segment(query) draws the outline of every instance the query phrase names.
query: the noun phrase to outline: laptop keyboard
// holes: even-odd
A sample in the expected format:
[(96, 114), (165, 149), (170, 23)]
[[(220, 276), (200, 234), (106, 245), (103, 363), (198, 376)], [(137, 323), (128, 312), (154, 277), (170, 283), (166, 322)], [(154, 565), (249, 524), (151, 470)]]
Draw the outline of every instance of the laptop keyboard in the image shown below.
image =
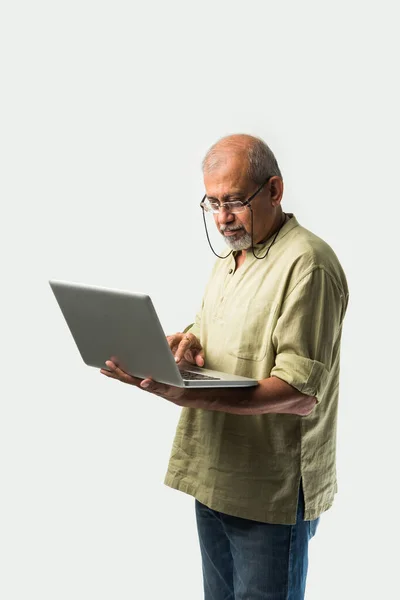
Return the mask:
[(220, 378), (216, 377), (212, 377), (208, 375), (203, 375), (199, 373), (196, 373), (185, 370), (180, 370), (181, 375), (183, 379), (188, 380), (220, 380)]

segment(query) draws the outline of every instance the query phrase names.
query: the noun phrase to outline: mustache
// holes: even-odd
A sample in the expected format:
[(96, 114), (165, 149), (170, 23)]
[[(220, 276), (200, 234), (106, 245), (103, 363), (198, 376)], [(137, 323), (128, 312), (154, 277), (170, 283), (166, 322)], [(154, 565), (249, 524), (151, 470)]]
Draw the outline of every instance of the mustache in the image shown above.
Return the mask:
[(237, 227), (233, 227), (225, 226), (222, 225), (220, 228), (221, 233), (222, 232), (228, 231), (238, 231), (243, 229), (245, 228), (241, 226)]

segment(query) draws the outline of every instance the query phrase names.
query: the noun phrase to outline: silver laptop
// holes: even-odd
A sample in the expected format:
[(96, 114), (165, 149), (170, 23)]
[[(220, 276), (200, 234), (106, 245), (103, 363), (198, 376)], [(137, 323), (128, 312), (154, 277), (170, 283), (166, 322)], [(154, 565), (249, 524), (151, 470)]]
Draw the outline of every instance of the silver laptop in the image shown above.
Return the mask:
[(176, 364), (150, 297), (147, 295), (62, 281), (50, 280), (50, 285), (73, 337), (84, 362), (89, 366), (106, 369), (105, 360), (113, 360), (126, 372), (138, 378), (151, 378), (156, 381), (181, 387), (239, 387), (254, 386), (258, 384), (257, 380), (207, 369), (185, 363), (183, 367)]

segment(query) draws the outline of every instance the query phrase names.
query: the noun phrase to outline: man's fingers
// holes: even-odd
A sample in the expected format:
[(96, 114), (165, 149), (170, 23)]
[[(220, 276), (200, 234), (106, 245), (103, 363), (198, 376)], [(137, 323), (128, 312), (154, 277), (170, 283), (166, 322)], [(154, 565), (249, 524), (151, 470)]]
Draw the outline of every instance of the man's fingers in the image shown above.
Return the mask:
[(202, 349), (196, 336), (192, 333), (184, 334), (180, 333), (166, 337), (170, 348), (175, 358), (175, 360), (178, 364), (183, 358), (188, 362), (202, 366), (204, 365), (204, 354)]
[(195, 361), (194, 352), (192, 349), (189, 349), (185, 351), (184, 356), (185, 361), (192, 363), (196, 362)]
[(201, 351), (196, 355), (195, 360), (196, 364), (201, 367), (204, 366), (205, 362), (204, 357), (204, 353), (205, 352)]
[(181, 342), (188, 337), (184, 334), (180, 333), (172, 335), (166, 336), (166, 338), (170, 348), (173, 352), (177, 350)]
[(172, 353), (175, 356), (181, 342), (181, 339), (176, 336), (174, 339), (170, 340), (168, 340), (169, 346)]
[(176, 335), (166, 336), (167, 341), (171, 350), (172, 351), (177, 348), (182, 338), (182, 336), (183, 335), (180, 334)]
[(198, 347), (193, 347), (186, 351), (184, 357), (186, 361), (201, 367), (204, 366), (205, 361), (204, 358), (204, 353), (202, 349)]
[[(106, 366), (110, 369), (112, 374), (111, 377), (120, 381), (126, 383), (133, 385), (139, 385), (141, 379), (136, 378), (130, 375), (119, 368), (114, 362), (110, 361), (106, 361)], [(102, 370), (103, 374), (110, 376), (106, 370)]]
[(110, 378), (118, 379), (118, 378), (114, 373), (114, 372), (104, 369), (100, 369), (100, 372), (104, 375), (105, 375)]
[(164, 394), (168, 392), (170, 386), (156, 382), (149, 378), (148, 378), (140, 382), (140, 387), (156, 395), (160, 395)]
[(178, 362), (184, 357), (187, 352), (191, 347), (193, 343), (192, 339), (189, 337), (185, 336), (180, 343), (176, 352), (175, 353), (175, 361)]

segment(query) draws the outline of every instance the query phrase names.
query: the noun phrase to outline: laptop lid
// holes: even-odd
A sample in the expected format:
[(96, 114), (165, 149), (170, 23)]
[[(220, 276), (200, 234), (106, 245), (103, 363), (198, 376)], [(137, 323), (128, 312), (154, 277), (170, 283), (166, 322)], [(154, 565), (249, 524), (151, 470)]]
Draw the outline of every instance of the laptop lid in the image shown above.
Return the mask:
[(50, 280), (49, 283), (84, 362), (89, 366), (105, 369), (105, 360), (113, 360), (126, 372), (138, 378), (151, 378), (157, 381), (181, 387), (220, 387), (250, 385), (257, 385), (256, 381), (252, 379), (185, 365), (186, 370), (191, 372), (186, 379), (182, 377), (169, 346), (151, 299), (149, 295), (57, 280)]

